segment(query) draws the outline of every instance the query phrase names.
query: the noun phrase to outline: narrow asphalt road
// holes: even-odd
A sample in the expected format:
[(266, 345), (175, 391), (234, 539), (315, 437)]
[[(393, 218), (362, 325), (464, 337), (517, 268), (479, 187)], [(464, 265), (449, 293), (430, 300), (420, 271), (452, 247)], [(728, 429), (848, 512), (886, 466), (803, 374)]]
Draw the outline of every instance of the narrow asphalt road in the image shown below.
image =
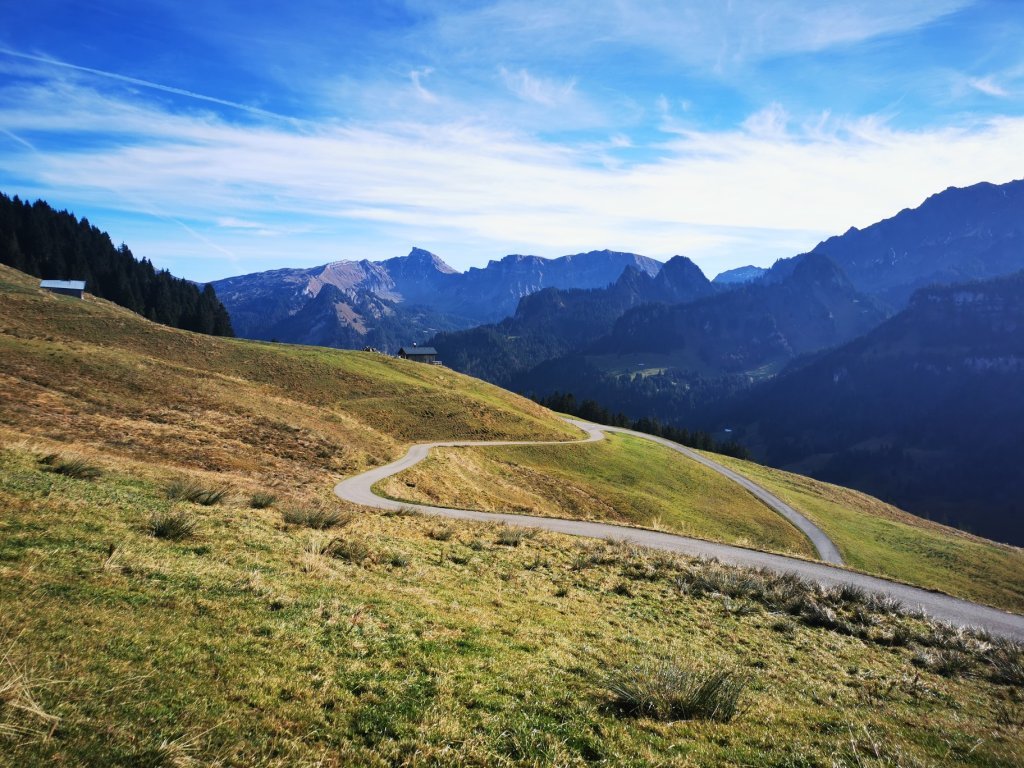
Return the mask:
[[(719, 463), (708, 458), (691, 449), (669, 440), (628, 429), (601, 425), (600, 430), (626, 434), (658, 443), (695, 461), (724, 476), (747, 490), (769, 507), (785, 518), (808, 537), (818, 554), (820, 560), (837, 565), (845, 563), (838, 549), (829, 537), (817, 526), (802, 514), (759, 485)], [(571, 423), (583, 429), (594, 426), (585, 422), (569, 419)]]
[[(396, 461), (339, 482), (334, 489), (335, 494), (346, 501), (374, 508), (389, 510), (411, 509), (422, 513), (455, 519), (505, 524), (583, 537), (615, 540), (694, 557), (715, 558), (726, 564), (751, 568), (761, 568), (778, 573), (790, 573), (825, 586), (852, 584), (871, 592), (896, 598), (908, 608), (920, 608), (933, 618), (963, 626), (982, 627), (992, 633), (1024, 642), (1024, 617), (943, 594), (855, 572), (827, 563), (810, 561), (667, 533), (605, 523), (556, 518), (455, 509), (394, 501), (372, 493), (373, 485), (422, 461), (433, 447), (455, 447), (559, 444), (522, 441), (453, 441), (418, 444), (411, 447), (406, 455)], [(584, 442), (602, 440), (604, 431), (618, 431), (661, 443), (690, 457), (738, 482), (804, 530), (795, 520), (758, 493), (762, 492), (813, 527), (803, 516), (745, 478), (671, 441), (628, 430), (572, 421), (589, 435)]]

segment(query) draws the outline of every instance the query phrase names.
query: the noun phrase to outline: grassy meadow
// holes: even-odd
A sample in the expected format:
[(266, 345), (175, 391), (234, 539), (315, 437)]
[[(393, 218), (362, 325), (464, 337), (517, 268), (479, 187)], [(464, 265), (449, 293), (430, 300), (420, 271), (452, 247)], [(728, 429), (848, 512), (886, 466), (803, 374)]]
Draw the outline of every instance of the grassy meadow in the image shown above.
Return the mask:
[(397, 458), (410, 442), (448, 438), (483, 439), (572, 439), (579, 434), (547, 410), (499, 388), (440, 367), (420, 365), (375, 354), (207, 337), (154, 324), (108, 302), (90, 297), (83, 301), (38, 291), (37, 280), (0, 265), (0, 430), (72, 444), (83, 450), (98, 449), (152, 465), (164, 465), (231, 474), (239, 483), (283, 482), (292, 490), (320, 491), (331, 479)]
[[(825, 593), (783, 580), (615, 545), (421, 517), (371, 513), (336, 515), (328, 528), (310, 527), (293, 500), (254, 510), (249, 495), (232, 494), (209, 506), (169, 497), (168, 484), (146, 480), (115, 462), (92, 462), (100, 476), (83, 480), (51, 469), (64, 463), (37, 445), (21, 444), (0, 451), (0, 692), (0, 765), (173, 766), (522, 765), (1013, 766), (1024, 753), (1023, 656), (1018, 648), (934, 626), (851, 591)], [(733, 709), (703, 708), (705, 699), (680, 690), (680, 672), (691, 675), (724, 675), (739, 686)], [(178, 516), (191, 524), (170, 529), (166, 522)]]
[[(601, 442), (574, 446), (435, 449), (426, 461), (377, 485), (379, 493), (404, 501), (479, 509), (618, 522), (811, 558), (816, 556), (804, 536), (745, 491), (715, 473), (666, 448), (639, 439), (613, 435)], [(1006, 610), (1024, 613), (1024, 550), (990, 541), (911, 515), (864, 493), (710, 452), (708, 456), (753, 479), (811, 519), (836, 542), (848, 566), (858, 570), (985, 603)]]

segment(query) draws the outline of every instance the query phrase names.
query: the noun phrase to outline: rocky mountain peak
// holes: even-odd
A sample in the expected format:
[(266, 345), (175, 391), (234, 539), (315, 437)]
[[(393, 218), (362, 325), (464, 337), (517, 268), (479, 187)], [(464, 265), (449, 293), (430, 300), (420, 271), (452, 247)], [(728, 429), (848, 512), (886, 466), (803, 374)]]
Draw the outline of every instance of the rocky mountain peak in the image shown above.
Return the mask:
[(413, 247), (404, 259), (408, 264), (435, 269), (439, 272), (447, 274), (455, 274), (458, 272), (435, 254), (419, 247)]

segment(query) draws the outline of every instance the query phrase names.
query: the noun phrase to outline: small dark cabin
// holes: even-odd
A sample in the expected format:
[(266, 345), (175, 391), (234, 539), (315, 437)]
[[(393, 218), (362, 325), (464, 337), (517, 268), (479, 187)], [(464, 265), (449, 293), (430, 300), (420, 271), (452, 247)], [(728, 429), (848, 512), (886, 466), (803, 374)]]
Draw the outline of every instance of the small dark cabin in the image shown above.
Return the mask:
[(86, 285), (85, 281), (42, 280), (39, 287), (51, 292), (74, 297), (79, 299), (83, 299)]
[(404, 347), (399, 350), (398, 355), (401, 358), (417, 362), (432, 363), (436, 363), (437, 352), (435, 348), (431, 347), (421, 347), (414, 345), (410, 347)]

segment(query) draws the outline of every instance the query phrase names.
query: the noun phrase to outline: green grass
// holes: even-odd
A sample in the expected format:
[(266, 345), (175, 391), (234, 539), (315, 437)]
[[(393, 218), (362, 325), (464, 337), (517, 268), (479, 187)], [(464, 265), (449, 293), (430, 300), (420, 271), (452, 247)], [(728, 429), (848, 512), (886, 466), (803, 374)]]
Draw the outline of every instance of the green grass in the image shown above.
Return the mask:
[[(853, 634), (807, 625), (797, 616), (780, 632), (777, 602), (808, 595), (852, 623), (862, 598), (808, 589), (786, 580), (631, 548), (537, 533), (513, 548), (496, 544), (499, 527), (458, 523), (459, 539), (433, 540), (437, 522), (425, 517), (364, 514), (345, 527), (345, 539), (311, 539), (308, 529), (282, 527), (278, 512), (230, 505), (193, 508), (203, 535), (179, 542), (153, 538), (143, 529), (146, 519), (175, 510), (161, 483), (111, 469), (89, 484), (43, 471), (26, 449), (0, 451), (0, 691), (8, 681), (34, 709), (0, 709), (0, 723), (22, 731), (0, 731), (0, 765), (187, 765), (259, 766), (330, 765), (580, 766), (589, 765), (1017, 765), (1024, 742), (1016, 717), (1020, 690), (997, 678), (985, 640), (962, 636), (971, 674), (946, 676), (913, 663), (917, 654), (934, 651), (939, 631), (916, 618), (875, 614)], [(702, 669), (732, 671), (747, 681), (730, 722), (624, 710), (608, 683), (610, 670), (659, 669), (680, 659), (700, 659)], [(722, 610), (722, 591), (755, 603), (758, 610), (733, 615)], [(1005, 671), (1020, 667), (1020, 649), (1000, 646)], [(898, 628), (911, 639), (906, 646), (883, 642)]]
[(660, 529), (698, 537), (813, 558), (815, 552), (805, 537), (794, 527), (734, 483), (671, 450), (639, 438), (611, 434), (600, 442), (578, 445), (435, 449), (425, 462), (377, 485), (377, 490), (387, 496), (404, 501), (496, 511), (599, 520)]
[(827, 533), (836, 544), (847, 563), (853, 568), (993, 605), (1011, 611), (1024, 612), (1024, 549), (996, 543), (916, 517), (859, 492), (749, 462), (707, 454), (759, 483), (804, 514)]

